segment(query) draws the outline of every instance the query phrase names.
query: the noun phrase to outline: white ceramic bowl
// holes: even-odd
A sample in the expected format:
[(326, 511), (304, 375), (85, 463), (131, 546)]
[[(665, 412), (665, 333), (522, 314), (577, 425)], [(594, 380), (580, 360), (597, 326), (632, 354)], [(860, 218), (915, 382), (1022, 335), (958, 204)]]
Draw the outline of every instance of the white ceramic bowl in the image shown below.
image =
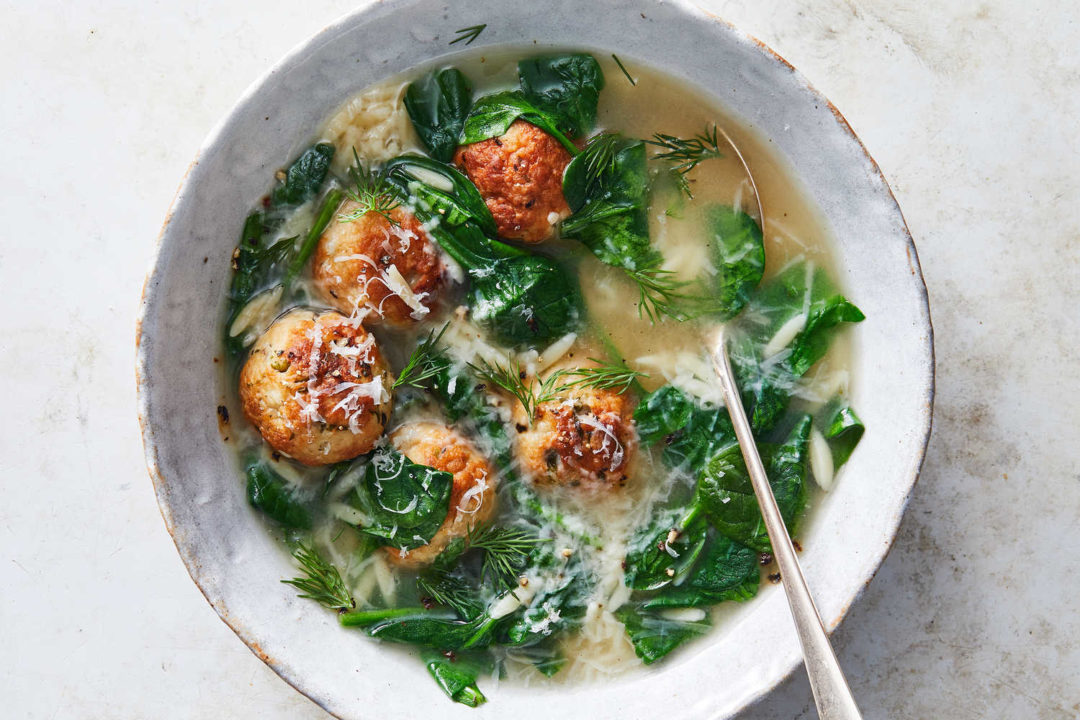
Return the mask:
[(139, 409), (148, 464), (164, 519), (193, 578), (222, 619), (280, 676), (326, 709), (344, 718), (413, 719), (430, 710), (440, 717), (512, 717), (518, 720), (587, 717), (593, 720), (729, 717), (778, 683), (797, 666), (801, 656), (782, 592), (770, 585), (710, 635), (655, 668), (636, 671), (604, 684), (555, 687), (485, 686), (490, 702), (476, 711), (448, 702), (416, 660), (337, 626), (335, 615), (297, 597), (277, 580), (295, 574), (288, 558), (247, 507), (232, 452), (222, 441), (214, 414), (219, 401), (213, 358), (220, 353), (220, 318), (230, 274), (229, 259), (247, 210), (265, 190), (273, 171), (302, 148), (322, 119), (347, 97), (380, 78), (457, 51), (448, 44), (459, 27), (485, 22), (488, 26), (470, 48), (511, 45), (584, 48), (675, 74), (714, 96), (737, 118), (767, 136), (821, 209), (836, 241), (843, 285), (869, 318), (855, 330), (854, 403), (869, 429), (833, 492), (823, 500), (803, 538), (803, 565), (827, 627), (834, 629), (879, 566), (889, 548), (920, 467), (930, 429), (933, 382), (932, 329), (917, 254), (898, 207), (877, 167), (837, 110), (779, 56), (731, 27), (680, 2), (547, 0), (528, 3), (470, 0), (449, 7), (441, 0), (404, 0), (372, 5), (335, 23), (296, 49), (251, 87), (201, 148), (174, 202), (145, 288), (138, 346)]

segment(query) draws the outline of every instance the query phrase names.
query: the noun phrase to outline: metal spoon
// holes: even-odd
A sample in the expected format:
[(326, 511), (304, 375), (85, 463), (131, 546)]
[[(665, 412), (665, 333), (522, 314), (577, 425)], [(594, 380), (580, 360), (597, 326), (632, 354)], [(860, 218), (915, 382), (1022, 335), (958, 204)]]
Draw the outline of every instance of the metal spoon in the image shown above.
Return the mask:
[(771, 488), (737, 389), (729, 358), (724, 330), (722, 326), (715, 338), (711, 352), (714, 368), (720, 380), (722, 392), (762, 514), (803, 651), (805, 665), (819, 715), (822, 720), (861, 720), (861, 715), (832, 648), (807, 585), (796, 554)]

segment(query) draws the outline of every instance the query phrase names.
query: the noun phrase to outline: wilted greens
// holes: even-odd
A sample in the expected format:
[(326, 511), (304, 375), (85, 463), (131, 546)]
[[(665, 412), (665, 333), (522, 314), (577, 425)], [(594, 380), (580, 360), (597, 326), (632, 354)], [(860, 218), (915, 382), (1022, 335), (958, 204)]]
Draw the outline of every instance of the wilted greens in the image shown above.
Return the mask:
[[(234, 321), (241, 310), (258, 291), (270, 286), (287, 273), (290, 280), (302, 269), (322, 229), (310, 231), (301, 248), (296, 247), (298, 236), (274, 240), (275, 234), (288, 216), (300, 206), (314, 199), (325, 181), (335, 151), (334, 146), (326, 143), (319, 143), (306, 150), (285, 170), (283, 180), (273, 188), (266, 201), (265, 208), (252, 212), (245, 220), (238, 245), (233, 257), (233, 276), (229, 290), (228, 317), (226, 324), (226, 347), (230, 355), (237, 356), (244, 350), (242, 333), (233, 336), (230, 332)], [(340, 200), (340, 195), (335, 197), (332, 192), (327, 199), (326, 205), (336, 205)], [(318, 213), (321, 221), (326, 209)]]
[[(606, 91), (602, 64), (588, 53), (560, 52), (430, 69), (412, 77), (384, 108), (385, 87), (364, 98), (362, 113), (323, 128), (332, 141), (312, 144), (287, 166), (243, 225), (227, 299), (226, 374), (236, 383), (238, 365), (261, 327), (293, 308), (336, 308), (341, 334), (298, 333), (287, 343), (260, 342), (239, 383), (240, 405), (262, 437), (237, 426), (247, 500), (294, 558), (297, 576), (280, 579), (300, 596), (336, 614), (342, 630), (413, 648), (434, 682), (451, 701), (474, 708), (485, 702), (484, 678), (524, 671), (550, 677), (579, 672), (575, 638), (616, 628), (609, 644), (651, 665), (709, 631), (716, 605), (755, 598), (772, 549), (727, 410), (716, 399), (700, 341), (723, 321), (738, 382), (772, 489), (789, 531), (798, 534), (815, 479), (826, 490), (866, 432), (831, 361), (821, 364), (839, 331), (864, 317), (833, 283), (811, 236), (795, 248), (771, 215), (751, 217), (732, 172), (726, 131), (711, 120), (699, 134), (703, 99), (689, 92), (658, 128), (643, 128), (653, 109), (627, 93), (651, 93), (656, 80), (646, 68), (615, 62), (625, 77)], [(548, 133), (567, 153), (545, 142), (539, 159), (504, 135), (519, 120)], [(367, 295), (372, 282), (423, 312), (396, 319)], [(554, 235), (537, 245), (499, 237), (538, 221), (546, 219)], [(281, 446), (274, 434), (309, 437), (326, 461)], [(361, 400), (375, 403), (345, 424), (325, 420)], [(363, 283), (347, 301), (330, 290), (337, 283)], [(530, 195), (533, 167), (543, 168), (545, 189)], [(615, 123), (623, 105), (641, 112), (631, 125)], [(624, 466), (603, 465), (604, 452), (634, 459)], [(616, 660), (600, 652), (586, 659), (595, 668)], [(343, 454), (327, 438), (358, 441)], [(491, 140), (475, 153), (458, 154), (462, 145)], [(461, 48), (484, 27), (461, 30)], [(389, 115), (401, 97), (406, 115)], [(251, 397), (260, 382), (273, 391)], [(267, 432), (260, 412), (277, 422)], [(274, 577), (263, 591), (282, 590)]]
[[(403, 195), (414, 197), (417, 216), (426, 222), (436, 222), (430, 232), (440, 246), (464, 268), (471, 281), (466, 301), (474, 321), (491, 331), (497, 339), (510, 345), (551, 340), (573, 330), (582, 316), (580, 294), (573, 278), (555, 260), (491, 239), (495, 225), (490, 214), (473, 185), (458, 171), (415, 156), (402, 156), (387, 164), (387, 176)], [(449, 191), (438, 188), (423, 180), (417, 169), (444, 177), (453, 189)]]

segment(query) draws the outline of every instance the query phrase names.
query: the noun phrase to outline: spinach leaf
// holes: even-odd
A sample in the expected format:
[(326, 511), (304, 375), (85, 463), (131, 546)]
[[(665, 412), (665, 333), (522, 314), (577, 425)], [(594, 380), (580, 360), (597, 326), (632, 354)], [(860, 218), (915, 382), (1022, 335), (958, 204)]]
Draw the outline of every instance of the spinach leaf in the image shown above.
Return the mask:
[[(723, 535), (759, 551), (768, 552), (771, 548), (750, 479), (736, 441), (713, 456), (699, 479), (695, 502), (700, 505), (714, 527)], [(798, 420), (785, 441), (779, 446), (759, 446), (776, 501), (789, 532), (794, 533), (797, 518), (805, 506), (807, 453), (811, 420), (807, 414)]]
[[(698, 560), (705, 545), (708, 526), (703, 519), (697, 519), (684, 508), (663, 510), (650, 523), (637, 529), (628, 542), (625, 560), (625, 584), (632, 589), (653, 591), (683, 581)], [(684, 519), (688, 516), (692, 519), (688, 522)]]
[(819, 425), (823, 426), (822, 434), (829, 443), (835, 471), (839, 469), (847, 461), (864, 434), (865, 426), (852, 408), (844, 402), (838, 400), (827, 405), (821, 417)]
[(278, 213), (290, 208), (294, 208), (312, 199), (318, 192), (328, 172), (335, 150), (334, 145), (327, 143), (319, 143), (308, 149), (286, 169), (284, 181), (272, 191), (270, 197), (270, 211)]
[(578, 154), (578, 148), (559, 128), (559, 118), (533, 104), (521, 91), (503, 91), (479, 98), (466, 119), (459, 144), (466, 145), (501, 136), (506, 133), (512, 123), (519, 118), (536, 126), (551, 135), (563, 145), (572, 156)]
[(659, 612), (646, 610), (637, 606), (625, 605), (614, 613), (617, 619), (623, 623), (636, 654), (644, 664), (651, 664), (659, 660), (683, 643), (706, 632), (710, 625), (708, 614), (701, 621), (684, 621), (668, 619)]
[(315, 197), (327, 175), (335, 147), (327, 143), (320, 143), (309, 148), (287, 168), (283, 182), (271, 191), (266, 209), (252, 213), (246, 218), (233, 260), (234, 272), (229, 291), (229, 316), (225, 326), (225, 341), (227, 352), (234, 357), (239, 356), (245, 348), (242, 335), (234, 337), (229, 334), (233, 322), (241, 310), (258, 290), (270, 284), (275, 277), (286, 271), (294, 252), (296, 237), (273, 240), (273, 236), (291, 211)]
[[(536, 547), (530, 559), (530, 566), (523, 571), (523, 575), (536, 578), (544, 577), (542, 588), (531, 600), (529, 606), (508, 626), (502, 639), (504, 644), (518, 646), (535, 646), (559, 634), (579, 626), (586, 612), (588, 599), (594, 584), (593, 579), (576, 558), (569, 561), (557, 554), (552, 546), (548, 545)], [(558, 668), (551, 668), (553, 673)]]
[(291, 488), (287, 481), (264, 464), (253, 464), (247, 468), (247, 495), (249, 503), (275, 521), (288, 528), (311, 529), (312, 525), (311, 513), (308, 507)]
[(680, 290), (684, 284), (676, 280), (671, 272), (662, 269), (663, 257), (652, 245), (649, 238), (648, 211), (649, 180), (644, 142), (602, 133), (592, 140), (585, 150), (568, 164), (563, 179), (563, 194), (573, 214), (560, 224), (562, 236), (580, 241), (603, 263), (622, 269), (638, 286), (640, 296), (639, 310), (655, 321), (662, 314), (682, 321), (689, 316), (679, 306), (684, 298)]
[(725, 408), (711, 406), (688, 396), (676, 386), (666, 385), (643, 397), (635, 411), (634, 418), (642, 443), (653, 444), (662, 441), (665, 445), (662, 456), (666, 464), (671, 467), (681, 468), (696, 475), (717, 450), (736, 442), (730, 419)]
[(448, 516), (453, 475), (412, 462), (404, 454), (389, 448), (380, 448), (374, 452), (362, 478), (353, 495), (353, 504), (367, 517), (367, 521), (359, 530), (382, 540), (383, 544), (399, 548), (417, 547), (430, 541)]
[[(866, 316), (835, 289), (824, 270), (806, 261), (795, 263), (762, 286), (747, 308), (741, 324), (743, 335), (735, 338), (730, 348), (732, 364), (755, 433), (765, 433), (774, 426), (788, 405), (795, 384), (825, 353), (837, 327), (844, 323), (861, 321)], [(781, 348), (769, 348), (775, 341), (789, 334), (793, 337)], [(770, 357), (765, 357), (766, 348), (770, 350)]]
[[(605, 148), (597, 143), (612, 143), (611, 136), (599, 136), (584, 152), (569, 163), (564, 175), (563, 186), (564, 195), (573, 214), (561, 224), (563, 236), (580, 240), (601, 260), (610, 265), (632, 270), (658, 266), (662, 259), (649, 240), (647, 207), (649, 184), (644, 141), (615, 138), (613, 147)], [(597, 154), (614, 153), (608, 162)]]
[(476, 681), (480, 669), (476, 664), (458, 656), (452, 659), (442, 654), (428, 651), (423, 654), (423, 659), (430, 674), (447, 696), (455, 702), (474, 708), (487, 700), (478, 688)]
[(585, 615), (587, 607), (577, 588), (573, 587), (574, 576), (567, 576), (558, 587), (546, 590), (539, 596), (533, 599), (529, 607), (507, 628), (504, 644), (515, 646), (528, 646), (535, 645), (551, 637), (578, 627)]
[(436, 221), (440, 225), (452, 230), (470, 223), (476, 224), (487, 236), (494, 238), (496, 234), (496, 224), (479, 190), (466, 176), (451, 166), (414, 154), (406, 154), (390, 160), (384, 167), (384, 173), (388, 182), (395, 187), (401, 197), (417, 206), (417, 215), (426, 221)]
[(389, 619), (371, 625), (367, 630), (369, 636), (392, 642), (415, 645), (443, 650), (452, 650), (479, 649), (489, 646), (492, 641), (492, 633), (497, 621), (486, 614), (482, 614), (473, 620), (463, 621), (456, 618), (440, 617), (428, 613), (409, 617)]
[(446, 68), (431, 72), (408, 86), (404, 98), (404, 104), (417, 133), (432, 157), (441, 162), (449, 162), (452, 158), (472, 103), (472, 87), (467, 77), (457, 69)]
[(422, 222), (435, 224), (430, 231), (436, 242), (463, 267), (471, 280), (466, 300), (474, 321), (491, 331), (499, 341), (512, 345), (541, 342), (563, 336), (576, 327), (582, 314), (580, 290), (573, 277), (554, 260), (491, 239), (484, 234), (486, 225), (494, 235), (494, 222), (474, 186), (456, 170), (442, 165), (437, 172), (449, 180), (453, 190), (438, 189), (425, 181), (415, 168), (434, 171), (438, 164), (428, 160), (430, 167), (410, 156), (397, 159), (388, 164), (388, 180), (406, 197), (416, 198), (415, 213)]
[(737, 315), (747, 303), (753, 290), (761, 281), (765, 265), (765, 254), (762, 232), (756, 221), (745, 213), (728, 206), (711, 205), (704, 212), (714, 261), (717, 271), (712, 283), (712, 291), (706, 299), (708, 306), (724, 320)]
[(569, 136), (578, 137), (590, 131), (595, 123), (599, 94), (606, 82), (598, 62), (589, 54), (560, 54), (534, 57), (518, 62), (518, 74), (523, 93), (533, 104), (558, 118), (559, 127)]
[(755, 597), (760, 580), (757, 552), (722, 535), (713, 533), (708, 545), (694, 569), (681, 584), (668, 586), (659, 593), (641, 603), (644, 609), (707, 606), (729, 600), (740, 601)]

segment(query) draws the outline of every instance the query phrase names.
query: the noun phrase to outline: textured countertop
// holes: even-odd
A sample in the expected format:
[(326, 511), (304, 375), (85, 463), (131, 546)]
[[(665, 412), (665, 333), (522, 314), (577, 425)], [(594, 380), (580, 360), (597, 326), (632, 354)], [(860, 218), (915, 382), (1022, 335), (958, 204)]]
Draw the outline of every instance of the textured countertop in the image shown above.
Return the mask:
[[(924, 469), (893, 551), (836, 635), (837, 650), (868, 718), (1080, 718), (1080, 363), (1076, 358), (1080, 328), (1080, 11), (1068, 0), (912, 3), (895, 0), (735, 1), (702, 4), (771, 46), (794, 65), (842, 111), (889, 179), (920, 251), (936, 332), (938, 390), (933, 435)], [(0, 716), (23, 718), (328, 718), (326, 714), (277, 678), (218, 620), (188, 576), (162, 523), (144, 466), (135, 410), (134, 323), (143, 276), (176, 185), (203, 138), (246, 87), (287, 50), (350, 8), (341, 2), (66, 2), (0, 3), (0, 215), (5, 223), (0, 248), (0, 364), (9, 382), (0, 425)], [(807, 682), (800, 671), (742, 718), (814, 718)]]

